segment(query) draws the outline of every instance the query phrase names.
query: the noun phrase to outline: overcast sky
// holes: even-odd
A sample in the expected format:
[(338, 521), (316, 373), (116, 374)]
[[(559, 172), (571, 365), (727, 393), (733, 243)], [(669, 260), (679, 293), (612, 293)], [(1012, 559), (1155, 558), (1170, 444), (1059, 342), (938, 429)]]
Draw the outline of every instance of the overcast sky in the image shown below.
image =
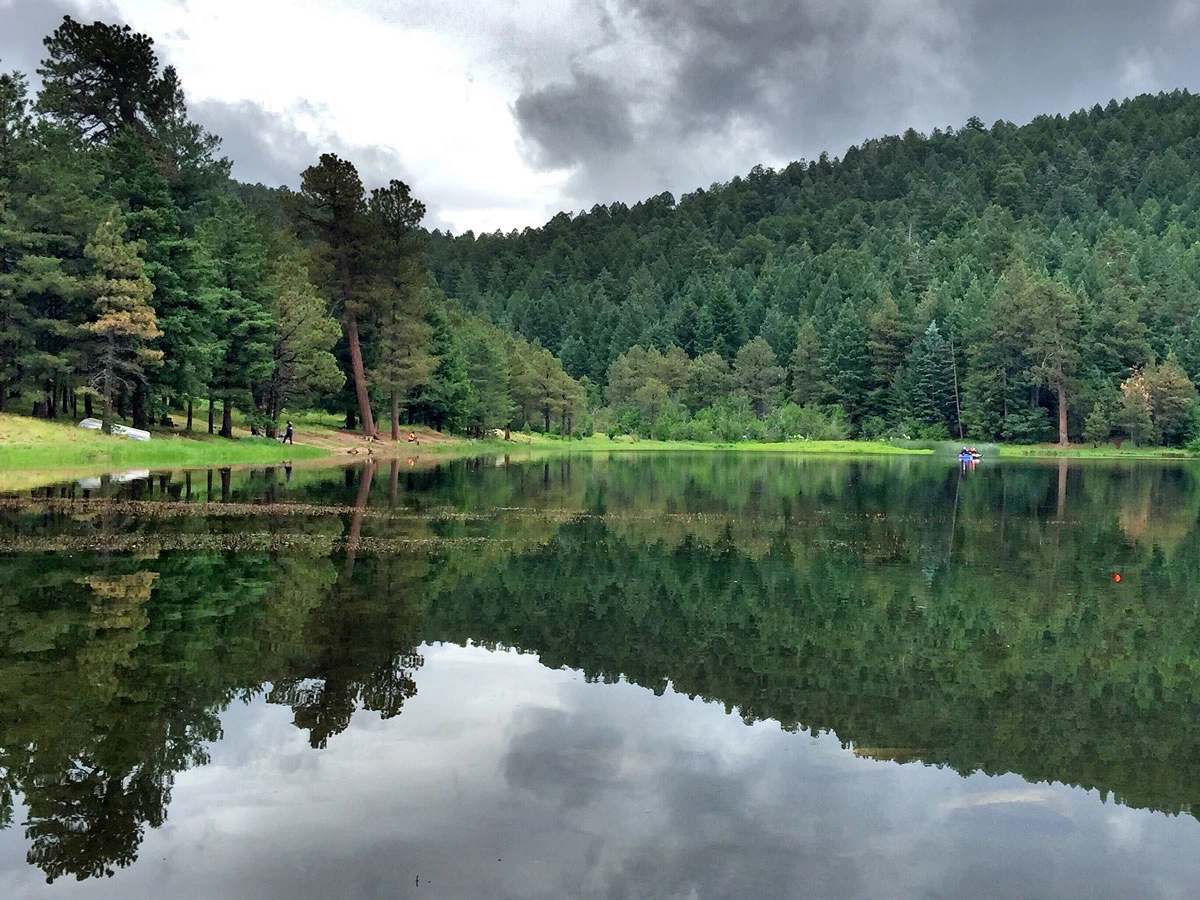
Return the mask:
[(914, 128), (960, 127), (970, 115), (1023, 123), (1038, 114), (1070, 111), (1148, 91), (1200, 88), (1200, 0), (750, 0), (200, 0), (0, 0), (0, 67), (33, 73), (44, 52), (40, 41), (68, 13), (82, 20), (125, 21), (154, 39), (161, 61), (177, 66), (194, 118), (222, 137), (238, 179), (296, 186), (300, 171), (328, 150), (353, 160), (369, 186), (401, 177), (430, 208), (429, 225), (458, 231), (537, 226), (559, 210), (576, 211), (620, 199), (629, 203), (666, 190), (679, 194), (744, 173), (755, 164), (778, 166), (827, 151), (835, 157), (866, 139)]

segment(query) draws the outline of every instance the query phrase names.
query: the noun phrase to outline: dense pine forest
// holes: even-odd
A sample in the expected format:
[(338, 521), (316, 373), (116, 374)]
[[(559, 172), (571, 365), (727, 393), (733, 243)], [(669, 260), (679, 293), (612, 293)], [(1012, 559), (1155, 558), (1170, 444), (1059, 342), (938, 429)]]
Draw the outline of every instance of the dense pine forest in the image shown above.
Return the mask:
[(235, 410), (252, 426), (272, 436), (286, 410), (317, 406), (346, 413), (347, 425), (377, 435), (377, 409), (395, 432), (401, 420), (472, 431), (529, 420), (549, 426), (551, 394), (558, 425), (573, 424), (566, 402), (583, 404), (583, 392), (546, 350), (458, 311), (438, 292), (425, 263), (424, 205), (398, 180), (367, 192), (351, 162), (327, 153), (301, 174), (299, 191), (240, 185), (230, 178), (231, 162), (220, 155), (220, 139), (189, 119), (182, 86), (173, 68), (160, 66), (151, 39), (126, 27), (66, 19), (45, 41), (40, 92), (33, 98), (24, 72), (0, 75), (0, 410), (50, 418), (101, 415), (106, 427), (118, 418), (139, 427), (174, 424), (191, 432), (196, 405), (208, 412), (207, 430), (231, 437)]
[(0, 74), (0, 411), (200, 429), (193, 412), (207, 411), (207, 430), (230, 436), (235, 414), (270, 435), (288, 410), (323, 407), (370, 435), (411, 422), (472, 435), (503, 427), (703, 440), (886, 437), (1184, 444), (1197, 436), (1194, 380), (1200, 373), (1200, 99), (1183, 90), (1016, 125), (969, 120), (962, 128), (873, 139), (833, 157), (750, 173), (677, 198), (665, 193), (633, 205), (602, 205), (519, 232), (456, 236), (422, 228), (425, 207), (401, 180), (367, 191), (351, 162), (327, 153), (301, 174), (298, 190), (237, 184), (218, 138), (190, 119), (177, 73), (159, 63), (150, 38), (121, 26), (65, 20), (46, 41), (36, 97), (23, 73)]
[(504, 325), (560, 355), (567, 373), (591, 386), (593, 405), (607, 407), (604, 426), (666, 437), (894, 435), (1031, 441), (1127, 438), (1140, 442), (1182, 443), (1192, 432), (1193, 380), (1200, 371), (1200, 172), (1200, 99), (1184, 90), (1036, 120), (1023, 127), (970, 119), (962, 129), (872, 139), (835, 159), (793, 163), (778, 171), (761, 169), (677, 199), (666, 193), (628, 207), (620, 202), (577, 215), (559, 214), (543, 228), (505, 235), (432, 235), (429, 258), (438, 284), (467, 311)]

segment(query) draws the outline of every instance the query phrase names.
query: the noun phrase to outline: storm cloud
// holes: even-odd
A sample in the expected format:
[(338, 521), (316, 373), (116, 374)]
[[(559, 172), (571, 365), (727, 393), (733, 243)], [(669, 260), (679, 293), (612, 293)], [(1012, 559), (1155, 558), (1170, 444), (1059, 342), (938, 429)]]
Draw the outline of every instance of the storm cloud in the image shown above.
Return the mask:
[(556, 83), (522, 95), (516, 102), (516, 116), (524, 134), (539, 148), (541, 165), (551, 168), (569, 166), (599, 156), (625, 151), (633, 145), (633, 127), (628, 105), (620, 93), (611, 83), (596, 75), (582, 73), (574, 76), (571, 82), (566, 84)]
[(1023, 123), (1042, 113), (1063, 113), (1143, 92), (1197, 85), (1200, 69), (1188, 48), (1200, 29), (1200, 4), (1193, 2), (1152, 3), (1136, 8), (1117, 2), (988, 3), (941, 0), (755, 0), (734, 4), (711, 0), (610, 0), (603, 5), (609, 37), (597, 50), (573, 54), (574, 77), (570, 83), (527, 87), (514, 107), (534, 165), (572, 168), (567, 192), (578, 205), (605, 199), (633, 200), (667, 188), (679, 193), (745, 172), (756, 163), (779, 165), (825, 152), (838, 157), (851, 145), (888, 134), (961, 126), (969, 116)]
[(223, 138), (237, 178), (291, 186), (322, 151), (352, 158), (369, 184), (401, 177), (427, 202), (431, 221), (480, 231), (540, 224), (555, 213), (619, 200), (630, 203), (667, 190), (678, 195), (745, 173), (755, 164), (780, 167), (793, 160), (843, 155), (849, 146), (889, 134), (961, 127), (969, 117), (1025, 123), (1038, 115), (1070, 112), (1146, 92), (1200, 87), (1200, 0), (1153, 0), (1136, 6), (1121, 0), (1013, 0), (741, 0), (517, 0), (483, 5), (469, 0), (308, 0), (301, 15), (287, 0), (207, 0), (202, 4), (140, 0), (0, 0), (0, 61), (32, 76), (43, 52), (41, 41), (65, 15), (126, 22), (154, 37), (161, 61), (177, 65), (196, 119)]

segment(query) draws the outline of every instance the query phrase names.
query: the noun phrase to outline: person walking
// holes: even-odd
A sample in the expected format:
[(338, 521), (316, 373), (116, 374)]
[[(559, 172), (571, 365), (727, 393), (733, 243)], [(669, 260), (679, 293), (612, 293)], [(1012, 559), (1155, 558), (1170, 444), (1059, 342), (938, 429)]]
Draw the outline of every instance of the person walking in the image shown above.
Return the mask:
[(286, 428), (283, 443), (288, 444), (294, 444), (294, 434), (293, 423), (289, 420), (286, 424)]

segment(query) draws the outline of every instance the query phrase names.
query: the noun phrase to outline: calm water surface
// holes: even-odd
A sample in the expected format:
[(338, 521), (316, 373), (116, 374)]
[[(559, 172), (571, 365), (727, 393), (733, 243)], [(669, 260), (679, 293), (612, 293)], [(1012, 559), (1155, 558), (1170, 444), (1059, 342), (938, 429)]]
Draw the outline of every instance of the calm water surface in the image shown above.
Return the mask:
[(866, 898), (1195, 897), (1200, 873), (1200, 627), (1200, 469), (1193, 464), (982, 464), (971, 472), (935, 459), (824, 460), (753, 455), (667, 456), (510, 463), (495, 458), (439, 466), (132, 474), (0, 497), (0, 897), (427, 898)]

